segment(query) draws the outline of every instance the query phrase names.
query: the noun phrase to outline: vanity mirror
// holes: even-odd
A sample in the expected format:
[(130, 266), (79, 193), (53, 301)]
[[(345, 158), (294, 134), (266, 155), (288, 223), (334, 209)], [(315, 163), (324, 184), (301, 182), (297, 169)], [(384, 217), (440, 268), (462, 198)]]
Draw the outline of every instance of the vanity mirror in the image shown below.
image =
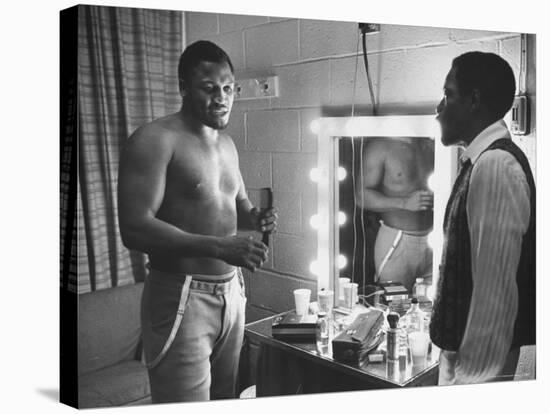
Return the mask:
[[(444, 211), (456, 170), (456, 149), (443, 147), (439, 139), (439, 127), (433, 115), (422, 115), (337, 118), (321, 118), (313, 122), (312, 128), (318, 134), (318, 164), (312, 175), (318, 186), (318, 211), (313, 220), (318, 233), (317, 260), (312, 263), (311, 270), (318, 276), (318, 287), (339, 291), (338, 279), (345, 276), (358, 284), (359, 295), (368, 293), (368, 287), (378, 282), (399, 281), (410, 291), (417, 277), (425, 277), (434, 287), (437, 280), (437, 268), (442, 248), (442, 226)], [(335, 295), (335, 306), (338, 306), (338, 295)]]

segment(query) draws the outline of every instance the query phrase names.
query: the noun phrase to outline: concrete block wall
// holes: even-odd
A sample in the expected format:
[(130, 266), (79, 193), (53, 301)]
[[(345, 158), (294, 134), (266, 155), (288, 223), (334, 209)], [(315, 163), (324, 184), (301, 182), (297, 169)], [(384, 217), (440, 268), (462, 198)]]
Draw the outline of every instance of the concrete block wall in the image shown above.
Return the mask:
[[(223, 48), (233, 60), (237, 80), (252, 73), (279, 75), (279, 97), (235, 102), (228, 132), (232, 135), (239, 151), (241, 170), (251, 201), (257, 201), (259, 188), (269, 186), (274, 190), (274, 201), (279, 211), (279, 225), (270, 247), (270, 261), (256, 273), (245, 272), (248, 298), (247, 322), (293, 308), (292, 290), (299, 287), (311, 288), (315, 293), (316, 279), (308, 270), (310, 262), (316, 258), (316, 235), (309, 225), (309, 217), (316, 212), (316, 187), (308, 178), (309, 170), (316, 165), (316, 136), (308, 129), (312, 120), (343, 108), (349, 108), (353, 103), (365, 114), (370, 114), (371, 106), (365, 69), (361, 54), (356, 53), (360, 44), (357, 23), (190, 12), (185, 14), (187, 45), (199, 39), (211, 40)], [(367, 35), (367, 46), (370, 72), (380, 114), (431, 114), (442, 97), (442, 87), (453, 57), (470, 50), (498, 52), (509, 61), (517, 75), (520, 67), (520, 34), (474, 30), (388, 25), (383, 24), (380, 33)], [(518, 140), (534, 164), (535, 140), (532, 134)]]

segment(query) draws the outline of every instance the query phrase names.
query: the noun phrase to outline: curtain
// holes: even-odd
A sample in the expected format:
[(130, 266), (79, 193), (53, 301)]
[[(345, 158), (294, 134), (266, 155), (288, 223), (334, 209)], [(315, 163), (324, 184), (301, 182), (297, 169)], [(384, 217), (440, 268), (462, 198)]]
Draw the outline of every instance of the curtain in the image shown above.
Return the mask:
[(131, 133), (144, 123), (178, 110), (181, 104), (177, 80), (177, 65), (182, 49), (182, 12), (161, 10), (92, 6), (78, 6), (78, 151), (77, 216), (77, 238), (78, 246), (76, 257), (78, 275), (69, 279), (69, 290), (80, 293), (143, 281), (145, 274), (145, 257), (142, 253), (130, 251), (122, 245), (118, 227), (117, 208), (117, 180), (120, 150)]

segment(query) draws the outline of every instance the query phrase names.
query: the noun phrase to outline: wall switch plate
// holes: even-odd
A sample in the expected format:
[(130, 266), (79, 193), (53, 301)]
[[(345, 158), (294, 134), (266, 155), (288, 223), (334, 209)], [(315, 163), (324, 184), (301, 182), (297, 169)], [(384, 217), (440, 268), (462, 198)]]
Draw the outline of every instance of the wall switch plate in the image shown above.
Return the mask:
[(278, 80), (278, 76), (267, 76), (263, 77), (249, 78), (236, 80), (235, 85), (235, 100), (257, 99), (275, 97), (279, 96)]
[(518, 135), (524, 135), (528, 134), (529, 130), (529, 114), (528, 101), (527, 97), (522, 95), (523, 96), (515, 96), (513, 104), (511, 110), (511, 122), (510, 129), (513, 134)]

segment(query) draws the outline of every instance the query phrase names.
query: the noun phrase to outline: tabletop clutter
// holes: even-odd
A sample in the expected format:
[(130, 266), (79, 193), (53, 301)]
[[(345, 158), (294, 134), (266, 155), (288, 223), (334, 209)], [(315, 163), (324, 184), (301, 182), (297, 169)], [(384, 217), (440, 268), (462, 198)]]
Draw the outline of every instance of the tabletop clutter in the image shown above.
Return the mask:
[(403, 285), (391, 282), (374, 286), (364, 289), (363, 295), (358, 295), (358, 285), (345, 278), (340, 278), (339, 283), (337, 306), (335, 307), (334, 292), (324, 288), (317, 292), (317, 301), (311, 302), (311, 289), (294, 289), (295, 309), (278, 317), (273, 321), (272, 334), (273, 338), (289, 342), (310, 342), (315, 344), (318, 355), (330, 357), (336, 361), (358, 366), (383, 362), (405, 364), (423, 367), (426, 363), (432, 347), (428, 332), (431, 303), (426, 295), (426, 285), (418, 278), (411, 296)]

